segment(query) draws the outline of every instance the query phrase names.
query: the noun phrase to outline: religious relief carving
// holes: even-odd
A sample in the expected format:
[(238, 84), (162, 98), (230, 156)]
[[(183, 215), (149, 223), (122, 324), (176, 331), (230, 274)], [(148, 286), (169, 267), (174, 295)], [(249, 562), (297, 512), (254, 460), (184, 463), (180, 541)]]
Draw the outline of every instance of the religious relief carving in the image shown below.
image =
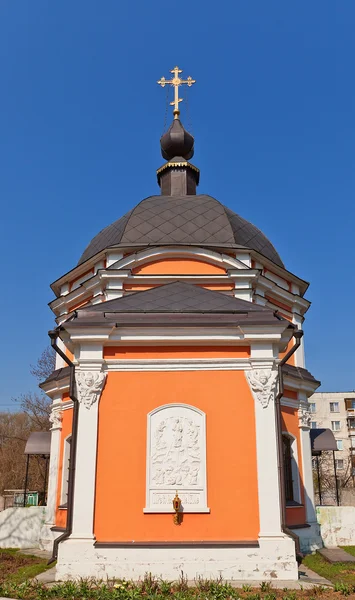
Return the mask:
[(165, 512), (172, 512), (172, 502), (177, 492), (182, 501), (182, 510), (201, 512), (207, 511), (206, 498), (206, 452), (205, 429), (205, 417), (202, 412), (189, 406), (181, 404), (182, 405), (167, 405), (156, 410), (148, 415), (147, 496), (147, 502), (146, 511)]
[(62, 411), (60, 410), (53, 410), (49, 416), (49, 420), (51, 424), (51, 430), (57, 429), (61, 428), (62, 418)]
[(155, 483), (156, 487), (162, 487), (171, 486), (179, 489), (200, 484), (201, 447), (200, 444), (200, 427), (194, 421), (184, 417), (174, 417), (172, 416), (158, 422), (153, 434), (153, 442), (151, 462), (152, 462), (152, 479)]
[(106, 373), (95, 371), (78, 371), (76, 374), (77, 391), (79, 403), (80, 401), (88, 410), (98, 400), (103, 389), (106, 377)]
[(311, 415), (307, 407), (301, 407), (298, 411), (299, 423), (299, 427), (311, 428)]
[(265, 369), (254, 370), (246, 371), (246, 376), (253, 393), (264, 408), (268, 407), (270, 400), (274, 399), (277, 376), (277, 370)]

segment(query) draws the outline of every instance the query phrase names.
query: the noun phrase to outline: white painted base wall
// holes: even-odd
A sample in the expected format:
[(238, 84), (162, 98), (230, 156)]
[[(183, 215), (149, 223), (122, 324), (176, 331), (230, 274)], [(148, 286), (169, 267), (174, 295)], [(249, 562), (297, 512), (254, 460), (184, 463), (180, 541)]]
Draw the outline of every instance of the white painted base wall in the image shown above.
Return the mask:
[(309, 554), (323, 547), (323, 543), (322, 538), (320, 534), (320, 526), (316, 523), (312, 523), (310, 527), (298, 529), (294, 529), (290, 528), (299, 538), (300, 544), (300, 549), (303, 554)]
[(55, 532), (51, 530), (52, 525), (45, 523), (42, 527), (40, 533), (39, 544), (39, 548), (48, 552), (52, 552), (54, 540), (62, 534), (62, 532)]
[(94, 548), (94, 542), (87, 539), (68, 539), (59, 545), (56, 580), (64, 580), (82, 577), (92, 577), (100, 579), (111, 578), (123, 578), (135, 580), (142, 578), (148, 572), (158, 577), (169, 580), (178, 580), (182, 572), (190, 581), (199, 577), (214, 579), (221, 577), (226, 580), (271, 580), (276, 579), (294, 581), (298, 579), (298, 571), (295, 556), (295, 547), (292, 538), (284, 536), (276, 538), (264, 538), (259, 541), (260, 546), (245, 548), (220, 546), (216, 547), (204, 547), (162, 546), (140, 547), (136, 546), (109, 548)]
[(39, 547), (40, 532), (45, 520), (45, 507), (33, 507), (19, 508), (13, 507), (6, 509), (0, 513), (0, 548), (19, 548), (21, 549)]
[(351, 506), (318, 506), (316, 509), (318, 523), (320, 524), (321, 534), (325, 547), (330, 547), (348, 545), (355, 545), (355, 507)]

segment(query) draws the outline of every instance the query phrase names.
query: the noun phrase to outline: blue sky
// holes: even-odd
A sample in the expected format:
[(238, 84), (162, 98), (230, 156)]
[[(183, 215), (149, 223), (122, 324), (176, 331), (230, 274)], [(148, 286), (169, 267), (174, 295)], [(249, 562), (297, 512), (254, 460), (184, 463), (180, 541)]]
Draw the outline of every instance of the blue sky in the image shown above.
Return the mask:
[(147, 196), (158, 192), (155, 171), (163, 162), (159, 152), (159, 139), (164, 126), (166, 94), (155, 82), (177, 64), (198, 81), (188, 93), (189, 117), (183, 105), (182, 120), (195, 136), (195, 163), (201, 170), (200, 193), (208, 193), (261, 228), (276, 246), (288, 269), (312, 283), (307, 296), (313, 303), (305, 325), (307, 367), (323, 382), (322, 390), (350, 390), (355, 388), (353, 311), (355, 291), (354, 274), (355, 111), (354, 106), (355, 5), (353, 0), (305, 1), (291, 2), (266, 0), (194, 1), (187, 3), (99, 0), (15, 2), (4, 0), (0, 3), (0, 165), (2, 292), (0, 296), (1, 334), (1, 377), (0, 410), (14, 406), (10, 399), (36, 386), (28, 371), (47, 343), (47, 331), (54, 324), (47, 303), (53, 298), (49, 284), (74, 266), (88, 242), (97, 232)]

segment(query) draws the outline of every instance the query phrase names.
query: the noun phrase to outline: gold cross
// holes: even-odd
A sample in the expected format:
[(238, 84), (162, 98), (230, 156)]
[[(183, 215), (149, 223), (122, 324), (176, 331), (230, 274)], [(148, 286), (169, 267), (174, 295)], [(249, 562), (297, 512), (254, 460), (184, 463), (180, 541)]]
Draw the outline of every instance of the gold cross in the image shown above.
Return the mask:
[(180, 114), (179, 107), (179, 103), (184, 99), (179, 98), (178, 91), (179, 86), (183, 84), (187, 84), (190, 88), (196, 81), (189, 76), (186, 80), (180, 79), (179, 74), (183, 72), (176, 66), (173, 70), (169, 71), (175, 75), (171, 80), (167, 80), (163, 77), (156, 82), (164, 88), (167, 84), (174, 86), (174, 101), (169, 104), (175, 107), (173, 113), (175, 119), (178, 119)]

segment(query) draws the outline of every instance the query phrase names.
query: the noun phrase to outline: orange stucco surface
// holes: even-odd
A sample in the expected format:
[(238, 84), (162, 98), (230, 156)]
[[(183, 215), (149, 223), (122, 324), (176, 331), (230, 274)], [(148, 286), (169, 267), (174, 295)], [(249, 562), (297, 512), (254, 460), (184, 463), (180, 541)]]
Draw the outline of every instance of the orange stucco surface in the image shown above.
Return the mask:
[(83, 273), (79, 276), (75, 278), (69, 283), (70, 289), (71, 290), (76, 282), (81, 279), (94, 273), (94, 269), (92, 268)]
[(63, 469), (63, 454), (64, 442), (66, 438), (70, 435), (72, 428), (72, 409), (68, 409), (63, 411), (62, 416), (62, 426), (60, 444), (59, 464), (58, 473), (57, 498), (56, 525), (58, 527), (65, 527), (66, 523), (67, 512), (66, 509), (62, 509), (58, 508), (61, 503), (62, 475)]
[[(286, 349), (284, 352), (280, 352), (279, 354), (279, 358), (282, 359), (290, 349), (294, 346), (295, 342), (293, 337), (292, 337), (288, 344)], [(293, 365), (294, 367), (295, 363), (295, 354), (292, 354), (290, 358), (288, 359), (287, 363)]]
[(286, 431), (292, 434), (297, 440), (297, 447), (299, 470), (301, 496), (302, 506), (298, 507), (286, 507), (286, 522), (288, 526), (306, 523), (306, 512), (304, 504), (305, 501), (304, 496), (302, 463), (302, 450), (301, 445), (298, 412), (296, 408), (282, 406), (282, 425), (283, 431)]
[(184, 259), (172, 257), (153, 261), (132, 269), (132, 274), (150, 274), (157, 275), (162, 274), (177, 275), (186, 274), (184, 275), (193, 274), (225, 274), (226, 272), (224, 268), (196, 259)]
[[(254, 403), (244, 373), (240, 371), (183, 371), (179, 372), (110, 372), (99, 405), (97, 473), (94, 531), (97, 541), (145, 541), (244, 540), (257, 540), (259, 530)], [(181, 402), (195, 406), (206, 413), (207, 457), (207, 498), (210, 514), (185, 514), (181, 526), (174, 525), (172, 514), (144, 514), (146, 474), (147, 413), (162, 405)]]
[(211, 347), (203, 346), (203, 348), (198, 346), (193, 346), (183, 349), (177, 346), (156, 346), (153, 351), (150, 347), (138, 346), (134, 347), (126, 346), (106, 346), (103, 350), (103, 354), (104, 358), (111, 359), (115, 358), (120, 359), (127, 358), (127, 359), (182, 358), (231, 358), (235, 357), (237, 352), (239, 358), (248, 358), (250, 355), (250, 346), (231, 346)]

